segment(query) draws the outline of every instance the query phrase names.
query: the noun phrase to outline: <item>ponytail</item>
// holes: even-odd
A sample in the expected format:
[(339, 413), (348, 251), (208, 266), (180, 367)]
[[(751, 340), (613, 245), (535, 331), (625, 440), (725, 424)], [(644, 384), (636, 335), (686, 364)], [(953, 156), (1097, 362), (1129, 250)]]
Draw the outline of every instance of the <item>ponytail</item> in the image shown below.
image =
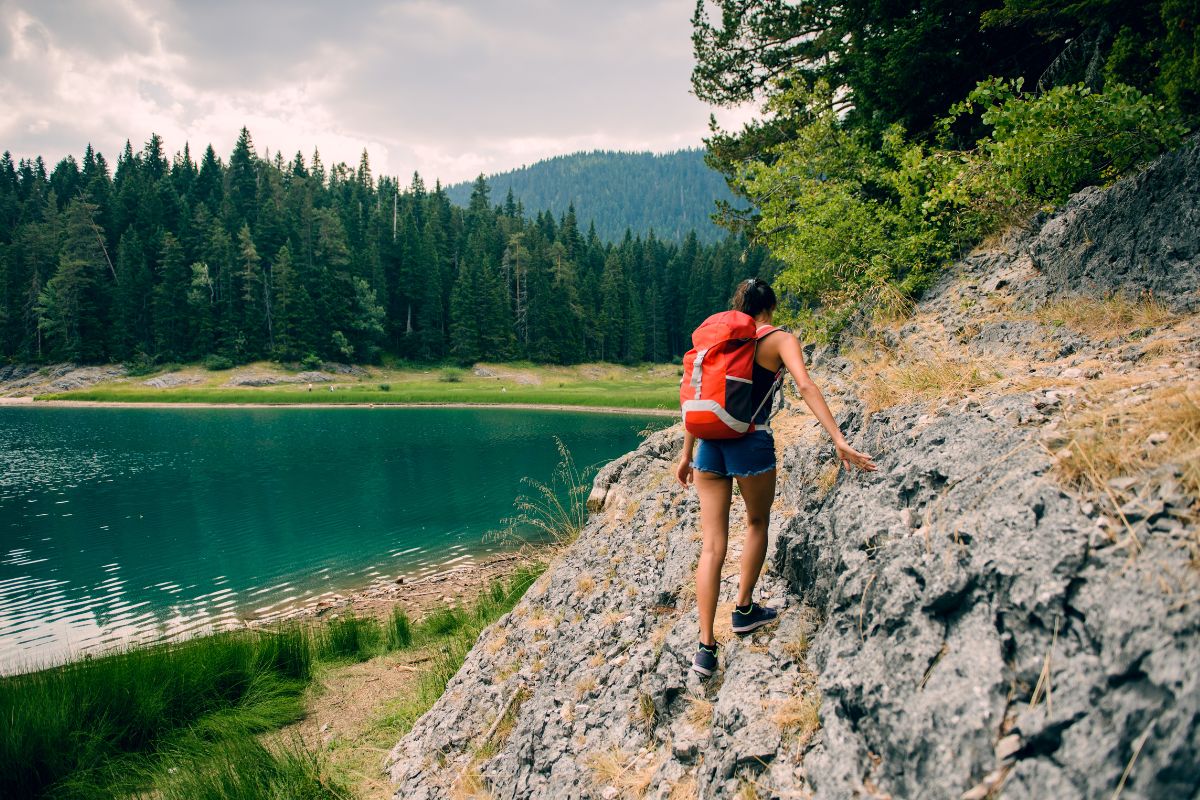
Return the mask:
[(731, 309), (745, 313), (753, 317), (764, 311), (773, 311), (777, 305), (776, 295), (768, 283), (757, 278), (750, 278), (739, 283), (730, 302)]

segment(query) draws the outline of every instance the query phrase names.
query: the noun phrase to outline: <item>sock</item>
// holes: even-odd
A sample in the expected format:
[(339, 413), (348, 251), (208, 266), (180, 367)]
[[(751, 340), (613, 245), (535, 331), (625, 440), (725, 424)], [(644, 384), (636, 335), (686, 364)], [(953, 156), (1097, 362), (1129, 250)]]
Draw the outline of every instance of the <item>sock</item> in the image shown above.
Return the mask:
[(703, 649), (715, 654), (717, 650), (717, 646), (715, 642), (711, 645), (707, 645), (701, 641), (698, 645), (700, 649)]
[(751, 603), (743, 606), (739, 605), (734, 607), (739, 613), (746, 614), (750, 612), (754, 604), (753, 601)]

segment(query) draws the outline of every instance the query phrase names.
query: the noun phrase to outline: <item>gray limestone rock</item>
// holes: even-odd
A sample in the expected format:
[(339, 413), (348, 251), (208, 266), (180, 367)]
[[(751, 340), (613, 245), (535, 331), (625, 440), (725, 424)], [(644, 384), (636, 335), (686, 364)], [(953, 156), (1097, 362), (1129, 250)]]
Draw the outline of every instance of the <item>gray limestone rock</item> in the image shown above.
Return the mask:
[[(699, 549), (697, 500), (672, 478), (682, 432), (677, 427), (655, 434), (597, 474), (588, 503), (594, 513), (577, 540), (512, 611), (485, 631), (443, 696), (391, 752), (387, 765), (399, 798), (451, 798), (463, 776), (478, 773), (496, 798), (735, 797), (750, 785), (761, 798), (1110, 798), (1124, 775), (1124, 800), (1200, 798), (1200, 588), (1195, 569), (1196, 532), (1180, 464), (1119, 480), (1105, 489), (1124, 504), (1129, 530), (1110, 509), (1069, 491), (1055, 475), (1053, 450), (1070, 441), (1060, 424), (1078, 401), (1074, 386), (1100, 373), (1085, 360), (1106, 356), (1106, 374), (1140, 360), (1140, 338), (1098, 343), (1028, 314), (1046, 300), (1078, 292), (1151, 291), (1180, 310), (1195, 309), (1200, 238), (1200, 138), (1133, 178), (1077, 195), (1059, 212), (958, 263), (923, 299), (919, 309), (981, 359), (1037, 354), (1072, 360), (1044, 374), (1068, 382), (1048, 389), (979, 393), (950, 405), (899, 404), (869, 416), (850, 398), (837, 414), (843, 431), (877, 458), (877, 473), (828, 476), (834, 452), (789, 399), (779, 421), (780, 481), (760, 599), (781, 609), (779, 623), (742, 641), (723, 633), (719, 672), (705, 683), (688, 671), (698, 628), (692, 580)], [(819, 385), (848, 380), (853, 368), (832, 344), (808, 355)], [(736, 594), (737, 499), (717, 623)], [(1025, 318), (977, 317), (994, 294), (1003, 294)], [(506, 712), (515, 721), (509, 732), (494, 736)], [(919, 338), (914, 326), (885, 347)]]

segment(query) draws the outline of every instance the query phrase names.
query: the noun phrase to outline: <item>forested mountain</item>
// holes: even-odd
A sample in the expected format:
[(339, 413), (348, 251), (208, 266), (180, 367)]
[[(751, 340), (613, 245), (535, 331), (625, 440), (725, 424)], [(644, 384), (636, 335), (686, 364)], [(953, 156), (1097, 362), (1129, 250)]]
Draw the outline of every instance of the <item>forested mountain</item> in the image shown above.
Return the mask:
[(416, 361), (527, 358), (552, 362), (666, 360), (684, 351), (691, 328), (723, 304), (738, 279), (771, 272), (765, 254), (736, 237), (706, 245), (689, 233), (678, 244), (647, 234), (607, 244), (569, 208), (526, 215), (511, 198), (494, 206), (485, 180), (475, 181), (465, 209), (454, 206), (441, 186), (427, 188), (418, 174), (403, 188), (394, 177), (373, 178), (365, 151), (357, 169), (340, 163), (327, 169), (318, 156), (260, 159), (245, 128), (226, 164), (209, 146), (197, 164), (187, 147), (169, 161), (156, 134), (137, 152), (127, 143), (113, 170), (89, 145), (80, 163), (68, 156), (49, 171), (42, 159), (0, 158), (0, 357), (11, 360), (129, 361), (147, 363), (217, 357), (238, 363), (260, 358), (373, 361), (385, 354)]
[[(659, 238), (680, 243), (693, 230), (701, 242), (716, 242), (725, 235), (711, 220), (716, 201), (732, 199), (723, 177), (705, 164), (703, 150), (691, 149), (663, 154), (602, 151), (584, 152), (547, 159), (522, 168), (490, 176), (488, 180), (496, 197), (505, 197), (510, 188), (515, 198), (528, 209), (546, 209), (561, 216), (573, 202), (580, 224), (593, 223), (602, 241), (619, 242), (627, 229), (644, 235), (652, 230)], [(466, 182), (446, 188), (451, 202), (464, 207), (469, 203), (473, 184)]]

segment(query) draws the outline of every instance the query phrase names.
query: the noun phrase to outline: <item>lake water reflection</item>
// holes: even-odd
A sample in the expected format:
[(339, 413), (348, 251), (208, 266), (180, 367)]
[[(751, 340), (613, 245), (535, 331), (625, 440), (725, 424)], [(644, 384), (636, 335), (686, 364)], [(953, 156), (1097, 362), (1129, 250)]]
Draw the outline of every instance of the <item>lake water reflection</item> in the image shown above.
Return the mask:
[(151, 641), (207, 630), (385, 576), (426, 574), (498, 547), (487, 533), (501, 528), (523, 486), (522, 475), (548, 481), (559, 459), (554, 438), (561, 438), (581, 466), (606, 461), (634, 447), (650, 419), (639, 416), (499, 409), (365, 408), (148, 409), (0, 407), (0, 672), (18, 671), (114, 644)]

